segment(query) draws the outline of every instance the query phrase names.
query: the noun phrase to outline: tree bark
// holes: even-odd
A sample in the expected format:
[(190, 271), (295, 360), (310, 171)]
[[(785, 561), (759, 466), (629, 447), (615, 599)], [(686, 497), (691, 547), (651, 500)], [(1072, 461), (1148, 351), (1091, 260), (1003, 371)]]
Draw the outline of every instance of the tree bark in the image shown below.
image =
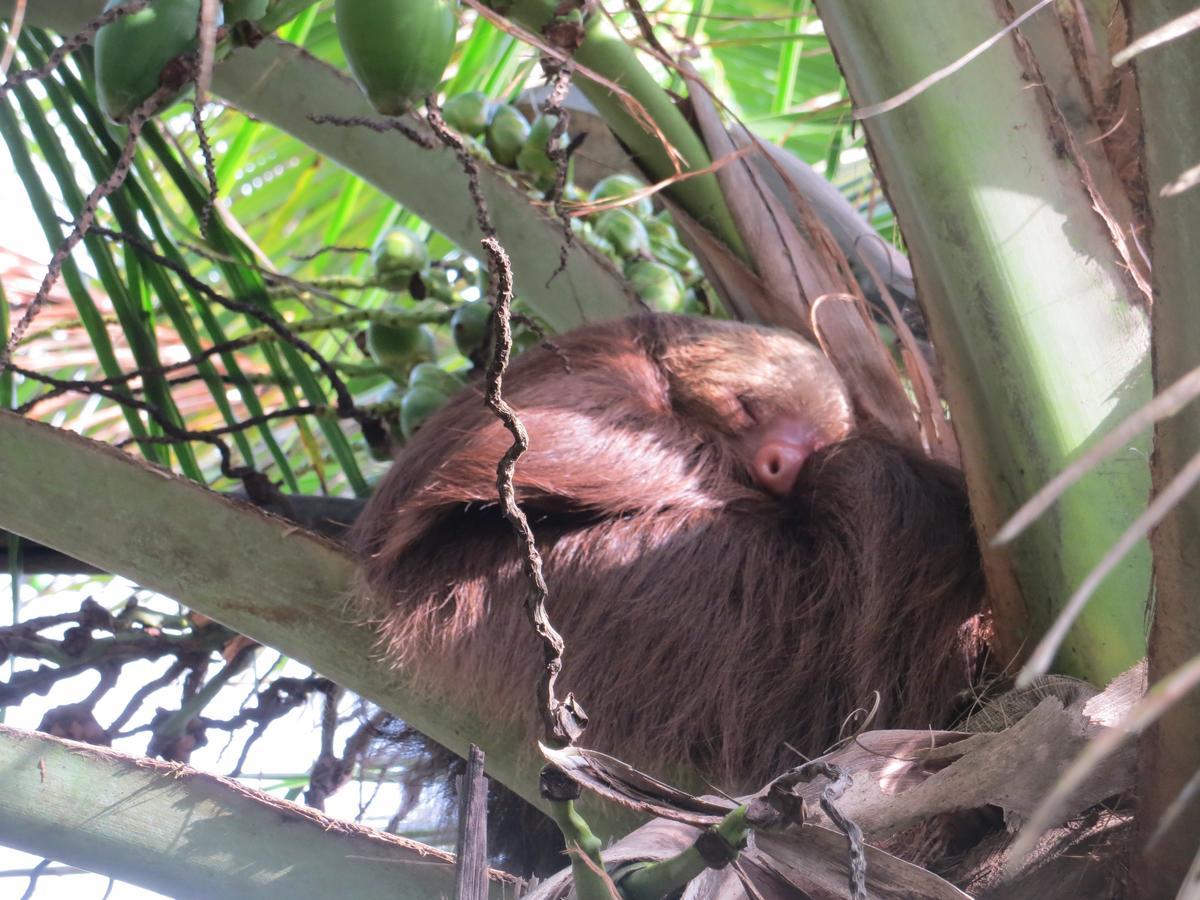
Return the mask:
[[(1200, 96), (1200, 32), (1194, 30), (1135, 56), (1144, 125), (1144, 149), (1152, 227), (1154, 370), (1155, 389), (1160, 391), (1200, 363), (1200, 307), (1196, 306), (1200, 281), (1200, 187), (1195, 184), (1200, 156), (1200, 126), (1195, 115)], [(1135, 846), (1133, 895), (1147, 900), (1175, 896), (1200, 843), (1200, 797), (1194, 795), (1177, 809), (1175, 803), (1200, 768), (1200, 694), (1194, 691), (1175, 704), (1141, 739), (1139, 773), (1139, 839)], [(1154, 599), (1149, 642), (1149, 675), (1151, 686), (1200, 653), (1200, 493), (1193, 489), (1151, 535), (1154, 561)], [(1194, 403), (1156, 428), (1152, 471), (1155, 493), (1160, 492), (1200, 449), (1200, 408)], [(1139, 0), (1127, 4), (1135, 40), (1194, 10), (1194, 0)]]

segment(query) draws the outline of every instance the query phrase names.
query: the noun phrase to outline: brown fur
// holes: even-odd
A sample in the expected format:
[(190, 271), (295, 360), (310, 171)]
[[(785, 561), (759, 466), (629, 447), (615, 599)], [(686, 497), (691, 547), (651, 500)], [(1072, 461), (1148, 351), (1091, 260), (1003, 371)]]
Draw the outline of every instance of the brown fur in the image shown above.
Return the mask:
[[(533, 449), (517, 465), (517, 489), (545, 556), (551, 618), (567, 642), (561, 689), (574, 691), (592, 718), (583, 743), (649, 768), (677, 762), (698, 767), (728, 789), (755, 786), (793, 760), (784, 743), (816, 755), (836, 738), (846, 716), (881, 693), (877, 725), (942, 725), (955, 695), (968, 686), (969, 654), (961, 628), (979, 609), (983, 588), (965, 494), (957, 472), (867, 433), (844, 435), (845, 395), (836, 376), (806, 343), (762, 328), (678, 317), (648, 316), (579, 330), (559, 340), (573, 368), (539, 349), (516, 361), (504, 388), (529, 430)], [(397, 460), (355, 530), (365, 577), (359, 612), (378, 623), (388, 657), (448, 697), (492, 719), (521, 719), (536, 736), (534, 701), (540, 653), (521, 608), (527, 591), (513, 534), (496, 509), (495, 466), (510, 439), (483, 405), (478, 389), (467, 389), (430, 420)], [(842, 438), (808, 460), (790, 497), (780, 500), (756, 488), (746, 472), (742, 442), (762, 417), (790, 411), (807, 415), (821, 432)]]

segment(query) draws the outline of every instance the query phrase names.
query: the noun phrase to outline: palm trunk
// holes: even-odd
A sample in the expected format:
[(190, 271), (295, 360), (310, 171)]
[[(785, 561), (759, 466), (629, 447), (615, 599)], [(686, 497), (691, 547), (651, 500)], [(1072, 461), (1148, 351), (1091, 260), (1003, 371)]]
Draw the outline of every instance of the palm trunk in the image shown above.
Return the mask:
[[(1010, 36), (914, 98), (865, 122), (870, 148), (906, 238), (922, 304), (943, 365), (946, 395), (955, 421), (992, 594), (1001, 666), (1030, 648), (1080, 581), (1144, 505), (1150, 481), (1144, 445), (1098, 467), (1010, 548), (996, 549), (988, 541), (1017, 506), (1149, 395), (1147, 299), (1135, 283), (1127, 253), (1120, 252), (1085, 183), (1088, 164), (1047, 90), (1028, 45)], [(1007, 21), (990, 5), (958, 5), (952, 17), (938, 4), (901, 0), (887, 4), (817, 2), (857, 106), (878, 103), (903, 91), (1003, 30)], [(1103, 684), (1142, 656), (1150, 555), (1144, 542), (1108, 579), (1068, 637), (1057, 662), (1061, 670)]]
[[(1200, 148), (1200, 36), (1196, 32), (1145, 52), (1135, 59), (1145, 127), (1145, 156), (1152, 224), (1150, 238), (1154, 262), (1154, 380), (1160, 390), (1200, 363), (1200, 310), (1197, 306), (1200, 277), (1200, 188), (1195, 185)], [(1139, 793), (1140, 839), (1133, 881), (1136, 896), (1148, 899), (1175, 895), (1200, 842), (1200, 799), (1194, 793), (1172, 821), (1171, 806), (1200, 768), (1200, 693), (1184, 697), (1142, 738)], [(1200, 653), (1200, 553), (1196, 550), (1200, 526), (1200, 493), (1193, 489), (1153, 533), (1155, 602), (1149, 644), (1152, 685)], [(1156, 429), (1153, 471), (1155, 491), (1160, 492), (1200, 450), (1200, 409), (1194, 403)], [(1143, 0), (1129, 4), (1135, 39), (1194, 9), (1194, 3), (1183, 0)], [(1165, 831), (1151, 846), (1144, 843), (1161, 827)], [(1192, 187), (1186, 187), (1189, 169)]]

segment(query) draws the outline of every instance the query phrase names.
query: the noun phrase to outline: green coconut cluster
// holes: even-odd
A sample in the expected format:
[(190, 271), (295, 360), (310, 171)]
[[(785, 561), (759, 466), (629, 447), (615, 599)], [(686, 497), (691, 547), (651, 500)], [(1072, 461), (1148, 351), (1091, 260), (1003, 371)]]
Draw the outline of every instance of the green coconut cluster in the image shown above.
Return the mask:
[[(565, 194), (572, 203), (604, 205), (600, 211), (571, 221), (578, 236), (620, 268), (639, 297), (654, 310), (669, 312), (705, 312), (698, 290), (704, 277), (692, 253), (682, 245), (668, 212), (656, 212), (653, 201), (646, 193), (646, 184), (632, 175), (618, 174), (604, 178), (586, 193), (571, 182), (569, 169)], [(554, 185), (557, 167), (548, 150), (556, 120), (554, 116), (539, 116), (532, 124), (516, 106), (495, 102), (479, 91), (449, 97), (444, 106), (444, 118), (451, 127), (473, 141), (476, 152), (487, 155), (499, 166), (511, 170), (535, 191), (544, 192)], [(569, 138), (564, 134), (557, 140), (564, 149)]]
[(682, 245), (668, 212), (655, 212), (651, 199), (645, 195), (646, 185), (632, 175), (617, 174), (605, 178), (596, 184), (586, 198), (589, 203), (610, 205), (616, 200), (620, 205), (588, 215), (578, 227), (581, 238), (622, 269), (632, 289), (652, 309), (665, 312), (701, 313), (707, 311), (701, 297), (703, 275), (692, 253)]
[[(370, 277), (354, 284), (434, 300), (453, 310), (446, 327), (412, 323), (405, 303), (373, 315), (360, 344), (371, 359), (370, 371), (386, 375), (390, 383), (379, 403), (395, 441), (404, 442), (467, 381), (463, 377), (487, 362), (492, 309), (487, 302), (487, 272), (455, 255), (432, 262), (427, 242), (409, 228), (393, 227), (372, 248)], [(454, 50), (458, 22), (454, 0), (335, 0), (335, 20), (348, 68), (375, 109), (383, 115), (402, 115), (423, 103), (438, 90)], [(657, 212), (643, 182), (627, 174), (607, 177), (585, 192), (573, 183), (569, 165), (564, 196), (577, 207), (600, 207), (571, 221), (578, 238), (619, 267), (634, 292), (652, 309), (670, 312), (703, 312), (699, 294), (702, 277), (693, 255), (682, 246), (667, 212)], [(124, 122), (172, 76), (172, 66), (197, 51), (200, 0), (151, 0), (147, 6), (100, 29), (96, 39), (97, 86), (102, 109), (113, 121)], [(567, 134), (555, 136), (558, 117), (543, 114), (530, 121), (520, 109), (476, 91), (449, 97), (442, 108), (447, 124), (468, 139), (474, 153), (508, 172), (532, 193), (543, 194), (554, 186), (558, 168), (554, 156), (570, 144)], [(268, 0), (223, 0), (220, 22), (231, 26), (260, 19), (269, 10)], [(515, 323), (513, 351), (518, 354), (539, 341), (537, 329)], [(518, 297), (513, 309), (535, 321)], [(131, 1), (108, 0), (106, 10)]]
[[(427, 243), (414, 231), (397, 225), (383, 234), (372, 249), (372, 274), (360, 286), (382, 288), (391, 292), (429, 299), (453, 310), (445, 327), (404, 322), (409, 308), (403, 304), (380, 310), (366, 329), (362, 346), (375, 368), (391, 381), (378, 406), (389, 425), (394, 444), (409, 440), (422, 423), (467, 383), (464, 376), (473, 374), (488, 359), (491, 307), (483, 298), (487, 292), (487, 272), (466, 262), (457, 252), (432, 262)], [(518, 354), (539, 341), (536, 332), (521, 324), (514, 325), (513, 354)], [(524, 317), (535, 319), (519, 300), (513, 305)], [(378, 450), (386, 459), (386, 447)]]

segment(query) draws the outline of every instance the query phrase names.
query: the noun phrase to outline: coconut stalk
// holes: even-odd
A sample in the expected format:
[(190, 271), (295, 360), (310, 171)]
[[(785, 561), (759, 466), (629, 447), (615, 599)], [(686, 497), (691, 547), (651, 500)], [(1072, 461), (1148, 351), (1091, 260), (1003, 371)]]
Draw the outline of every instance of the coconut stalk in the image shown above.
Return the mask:
[(109, 447), (7, 412), (0, 412), (0, 495), (6, 499), (0, 510), (0, 527), (172, 597), (246, 635), (274, 647), (398, 715), (445, 746), (465, 754), (471, 738), (486, 747), (490, 766), (506, 784), (535, 784), (536, 767), (518, 762), (517, 742), (509, 735), (486, 739), (482, 725), (413, 690), (402, 677), (376, 661), (374, 632), (345, 619), (342, 600), (352, 587), (354, 563), (344, 549), (244, 504), (237, 503)]
[[(416, 899), (449, 895), (454, 881), (454, 855), (362, 826), (339, 821), (313, 810), (178, 763), (145, 760), (102, 748), (0, 725), (0, 767), (5, 773), (5, 791), (0, 794), (0, 843), (180, 898), (327, 898), (331, 895)], [(493, 870), (489, 896), (511, 896), (512, 882)]]
[[(1096, 468), (1016, 543), (1000, 550), (990, 540), (1015, 507), (1149, 396), (1147, 300), (1099, 207), (1104, 203), (1085, 186), (1085, 163), (1045, 87), (1027, 46), (1010, 35), (916, 97), (864, 121), (871, 150), (906, 239), (923, 307), (944, 373), (944, 392), (954, 418), (993, 601), (1000, 665), (1020, 656), (1053, 620), (1061, 605), (1145, 504), (1150, 481), (1145, 441)], [(857, 107), (884, 102), (1004, 30), (1006, 21), (991, 4), (962, 6), (954, 16), (919, 0), (884, 4), (817, 2)], [(1148, 547), (1143, 541), (1107, 579), (1064, 643), (1056, 663), (1058, 670), (1103, 684), (1145, 654), (1144, 619), (1150, 572)]]
[[(1200, 315), (1196, 303), (1200, 272), (1200, 125), (1194, 113), (1200, 104), (1200, 33), (1194, 31), (1145, 49), (1134, 57), (1144, 125), (1144, 149), (1151, 221), (1150, 241), (1154, 262), (1154, 382), (1160, 390), (1200, 363)], [(1196, 852), (1200, 830), (1200, 800), (1194, 793), (1177, 809), (1171, 809), (1200, 767), (1200, 693), (1193, 691), (1175, 704), (1140, 741), (1139, 811), (1142, 844), (1131, 883), (1136, 897), (1174, 896)], [(1155, 602), (1149, 642), (1150, 683), (1157, 683), (1200, 654), (1200, 559), (1195, 548), (1200, 531), (1200, 493), (1192, 489), (1153, 532)], [(1152, 467), (1155, 491), (1161, 492), (1200, 449), (1200, 407), (1195, 402), (1157, 426)], [(1162, 28), (1187, 13), (1195, 14), (1195, 3), (1182, 0), (1142, 0), (1129, 6), (1134, 40), (1168, 37)]]

